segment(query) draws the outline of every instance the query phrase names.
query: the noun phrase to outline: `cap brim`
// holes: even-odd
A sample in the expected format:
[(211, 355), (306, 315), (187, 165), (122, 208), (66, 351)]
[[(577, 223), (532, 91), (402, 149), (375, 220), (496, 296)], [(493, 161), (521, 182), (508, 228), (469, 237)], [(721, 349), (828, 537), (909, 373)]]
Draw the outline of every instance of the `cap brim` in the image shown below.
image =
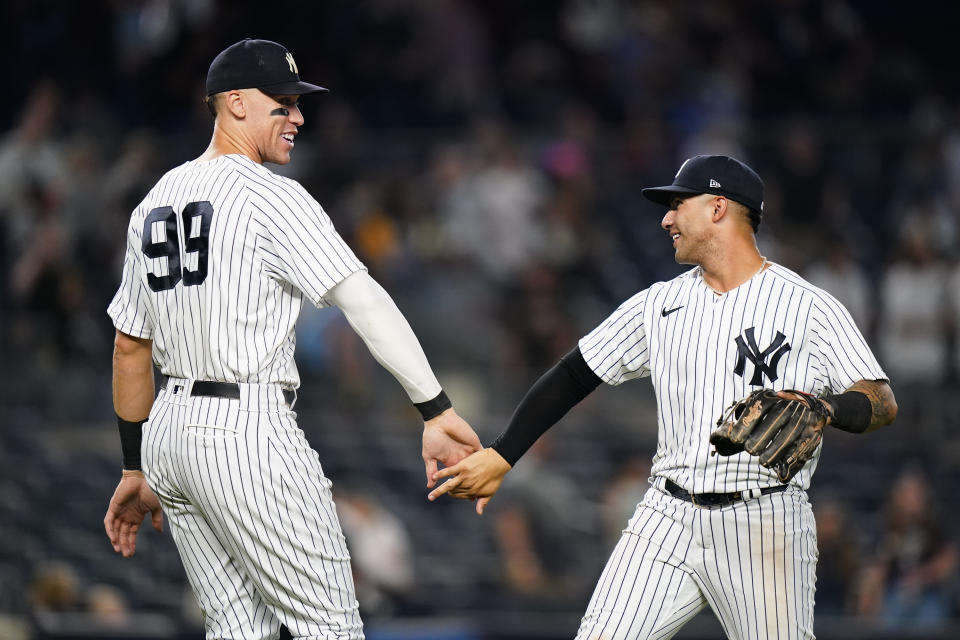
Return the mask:
[(258, 87), (260, 90), (273, 95), (305, 95), (315, 93), (328, 92), (329, 90), (323, 87), (302, 81), (292, 81), (279, 83)]
[(641, 194), (649, 200), (664, 206), (670, 206), (670, 201), (678, 195), (698, 195), (704, 192), (693, 189), (673, 185), (667, 186), (642, 189)]

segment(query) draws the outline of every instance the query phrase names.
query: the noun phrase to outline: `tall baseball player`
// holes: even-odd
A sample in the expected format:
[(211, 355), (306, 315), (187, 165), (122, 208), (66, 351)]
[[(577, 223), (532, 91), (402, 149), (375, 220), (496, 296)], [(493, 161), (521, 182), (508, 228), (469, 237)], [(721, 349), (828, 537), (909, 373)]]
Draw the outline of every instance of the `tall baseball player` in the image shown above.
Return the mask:
[(506, 430), (487, 448), (434, 476), (449, 479), (429, 494), (477, 499), (480, 514), (510, 468), (544, 431), (602, 382), (613, 385), (649, 375), (657, 397), (658, 440), (650, 484), (599, 579), (577, 635), (581, 639), (670, 638), (703, 607), (711, 607), (729, 638), (812, 638), (816, 557), (815, 524), (806, 492), (817, 463), (821, 433), (825, 424), (854, 433), (875, 429), (894, 420), (897, 406), (885, 375), (846, 310), (833, 297), (760, 255), (754, 238), (762, 212), (763, 184), (754, 170), (727, 156), (697, 156), (684, 162), (671, 186), (643, 190), (645, 197), (669, 207), (660, 224), (672, 241), (677, 262), (697, 266), (672, 280), (657, 283), (631, 297), (532, 386), (518, 406)]
[[(208, 105), (215, 117), (213, 137), (205, 154), (166, 173), (131, 215), (122, 282), (108, 310), (116, 329), (112, 388), (123, 450), (123, 473), (103, 520), (113, 548), (126, 557), (134, 554), (137, 532), (147, 512), (159, 531), (165, 510), (190, 583), (204, 613), (208, 639), (276, 639), (283, 623), (296, 638), (364, 638), (347, 551), (326, 476), (292, 412), (300, 379), (294, 362), (295, 324), (305, 299), (319, 307), (337, 305), (380, 363), (396, 377), (424, 417), (423, 455), (429, 488), (438, 461), (451, 465), (482, 446), (474, 432), (453, 410), (404, 316), (340, 237), (322, 207), (296, 182), (273, 174), (263, 163), (287, 164), (302, 120), (298, 96), (327, 90), (300, 80), (294, 56), (275, 41), (246, 39), (227, 48), (214, 59), (207, 74)], [(167, 378), (154, 400), (153, 363)]]

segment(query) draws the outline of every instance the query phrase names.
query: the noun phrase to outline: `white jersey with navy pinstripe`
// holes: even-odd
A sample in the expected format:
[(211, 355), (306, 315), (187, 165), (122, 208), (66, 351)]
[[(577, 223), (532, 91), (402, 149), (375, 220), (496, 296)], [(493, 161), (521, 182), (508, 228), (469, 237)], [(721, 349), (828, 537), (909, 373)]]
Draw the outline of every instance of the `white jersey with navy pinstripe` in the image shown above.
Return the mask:
[[(806, 494), (820, 451), (785, 489), (763, 494), (753, 490), (779, 485), (777, 477), (746, 452), (730, 457), (712, 456), (708, 437), (727, 406), (757, 388), (794, 389), (816, 394), (826, 391), (840, 393), (858, 380), (887, 379), (846, 309), (834, 298), (780, 265), (771, 265), (735, 289), (719, 295), (705, 283), (698, 267), (667, 282), (658, 283), (630, 298), (578, 344), (590, 368), (608, 384), (617, 385), (634, 378), (650, 376), (657, 395), (659, 442), (652, 467), (651, 486), (627, 525), (602, 574), (581, 623), (576, 640), (668, 639), (707, 605), (715, 612), (727, 637), (736, 640), (807, 640), (812, 638), (817, 549), (815, 520)], [(721, 507), (701, 507), (671, 494), (665, 486), (668, 479), (693, 494), (740, 492), (741, 499)]]
[(107, 310), (117, 328), (132, 336), (154, 339), (154, 359), (163, 374), (182, 378), (276, 384), (297, 388), (300, 379), (294, 361), (295, 339), (294, 329), (305, 297), (318, 307), (325, 306), (323, 295), (345, 277), (365, 267), (344, 242), (320, 205), (298, 182), (282, 177), (242, 155), (223, 155), (212, 160), (188, 162), (166, 173), (131, 215), (121, 287)]
[[(658, 401), (658, 444), (651, 474), (665, 477), (692, 492), (729, 492), (780, 484), (774, 472), (759, 465), (756, 457), (744, 452), (730, 457), (711, 455), (710, 434), (725, 409), (757, 388), (794, 389), (815, 394), (841, 392), (859, 379), (882, 380), (887, 378), (846, 309), (830, 294), (810, 284), (788, 268), (773, 264), (735, 289), (719, 295), (705, 283), (698, 266), (669, 281), (657, 283), (630, 298), (578, 344), (587, 363), (603, 381), (614, 386), (634, 378), (650, 376)], [(795, 485), (808, 488), (820, 451), (792, 480)]]
[[(132, 214), (121, 285), (108, 310), (120, 332), (153, 340), (153, 359), (168, 379), (155, 400), (143, 430), (142, 467), (149, 485), (160, 499), (188, 577), (204, 615), (207, 638), (276, 639), (283, 623), (295, 637), (358, 639), (364, 638), (347, 549), (326, 476), (297, 422), (287, 391), (300, 385), (294, 360), (295, 326), (305, 297), (320, 307), (328, 290), (364, 267), (340, 237), (323, 209), (297, 182), (278, 176), (243, 155), (224, 155), (211, 160), (188, 162), (166, 173)], [(194, 393), (197, 381), (235, 383), (240, 397), (220, 397)]]

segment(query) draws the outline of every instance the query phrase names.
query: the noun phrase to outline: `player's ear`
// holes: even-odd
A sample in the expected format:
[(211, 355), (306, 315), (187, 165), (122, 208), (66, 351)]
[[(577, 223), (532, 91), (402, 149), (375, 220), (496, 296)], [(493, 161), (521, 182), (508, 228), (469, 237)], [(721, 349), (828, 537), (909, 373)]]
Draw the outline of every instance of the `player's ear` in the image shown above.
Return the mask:
[(243, 92), (239, 90), (234, 90), (223, 93), (223, 102), (226, 107), (234, 117), (241, 119), (245, 117), (246, 111), (244, 99), (245, 97)]
[(714, 222), (719, 222), (725, 215), (728, 209), (728, 200), (723, 196), (715, 196), (713, 204), (712, 218)]

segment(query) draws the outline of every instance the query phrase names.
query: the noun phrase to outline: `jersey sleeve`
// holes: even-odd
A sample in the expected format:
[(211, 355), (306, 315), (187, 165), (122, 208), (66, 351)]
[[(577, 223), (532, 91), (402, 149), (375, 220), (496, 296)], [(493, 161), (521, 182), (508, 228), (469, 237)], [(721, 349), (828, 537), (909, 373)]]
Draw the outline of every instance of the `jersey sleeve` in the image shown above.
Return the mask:
[(650, 356), (646, 331), (643, 319), (643, 314), (648, 292), (645, 290), (635, 295), (622, 304), (601, 324), (581, 339), (578, 344), (585, 361), (597, 376), (610, 385), (618, 385), (632, 379), (649, 375)]
[(828, 385), (832, 393), (840, 393), (859, 380), (889, 380), (848, 311), (838, 300), (828, 293), (820, 290), (813, 306), (813, 330), (812, 334), (813, 346), (820, 355), (820, 361), (825, 370)]
[(139, 258), (142, 250), (141, 241), (131, 220), (127, 235), (127, 242), (120, 286), (106, 312), (111, 318), (116, 329), (126, 334), (139, 338), (152, 339), (154, 331), (154, 326), (149, 306), (150, 296), (141, 269), (142, 262)]
[(270, 199), (256, 193), (251, 198), (251, 202), (266, 233), (262, 247), (264, 263), (274, 276), (295, 286), (307, 296), (316, 307), (329, 306), (324, 297), (329, 290), (351, 274), (366, 268), (335, 229), (332, 221), (317, 201), (298, 184), (287, 180), (282, 188), (272, 190)]

